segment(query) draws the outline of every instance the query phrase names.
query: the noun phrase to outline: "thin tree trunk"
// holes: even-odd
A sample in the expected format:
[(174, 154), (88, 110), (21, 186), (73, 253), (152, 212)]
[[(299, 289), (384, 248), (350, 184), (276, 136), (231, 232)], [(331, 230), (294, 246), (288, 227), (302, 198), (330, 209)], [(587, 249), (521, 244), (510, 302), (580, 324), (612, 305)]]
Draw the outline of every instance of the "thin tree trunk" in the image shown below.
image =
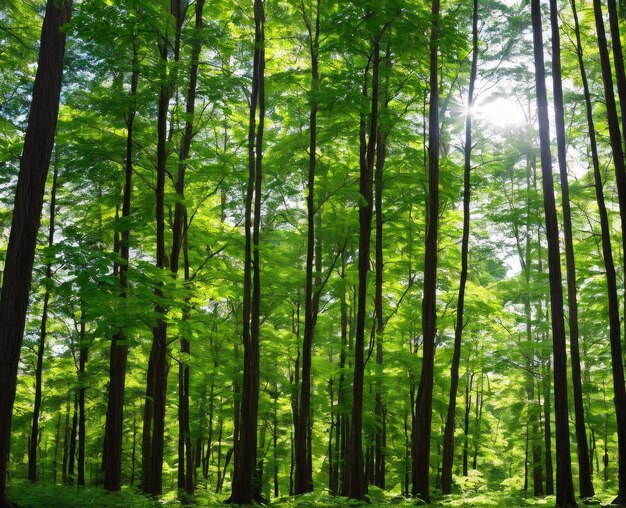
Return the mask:
[(463, 229), (461, 253), (461, 269), (456, 318), (454, 349), (451, 370), (451, 382), (448, 407), (445, 425), (443, 447), (443, 459), (441, 479), (442, 494), (451, 494), (452, 470), (454, 454), (454, 444), (456, 401), (458, 388), (461, 351), (462, 334), (464, 326), (464, 310), (465, 292), (468, 270), (471, 186), (472, 122), (474, 99), (474, 90), (477, 72), (478, 54), (478, 0), (473, 0), (472, 32), (472, 58), (465, 127), (464, 167)]
[[(364, 469), (362, 439), (364, 360), (366, 307), (367, 303), (367, 276), (370, 266), (371, 223), (373, 206), (372, 181), (377, 139), (379, 96), (380, 37), (378, 34), (373, 41), (371, 110), (369, 140), (366, 130), (367, 120), (365, 114), (361, 114), (360, 127), (360, 174), (359, 183), (360, 193), (364, 202), (359, 209), (359, 240), (358, 273), (359, 283), (354, 353), (352, 413), (348, 450), (346, 475), (343, 485), (343, 495), (355, 499), (362, 499), (367, 491)], [(367, 68), (363, 86), (363, 96), (367, 97)]]
[[(37, 448), (39, 432), (39, 423), (42, 393), (42, 384), (43, 362), (47, 332), (48, 307), (50, 296), (50, 286), (52, 283), (52, 265), (50, 261), (46, 265), (46, 272), (44, 284), (45, 288), (41, 322), (35, 374), (35, 393), (33, 409), (33, 417), (29, 444), (28, 459), (28, 479), (34, 482), (37, 482)], [(56, 198), (58, 174), (58, 156), (55, 156), (53, 179), (51, 191), (49, 228), (48, 239), (48, 248), (52, 249), (54, 242), (56, 203)]]
[[(112, 339), (110, 354), (108, 403), (105, 427), (104, 474), (104, 489), (111, 491), (120, 491), (121, 484), (124, 399), (128, 346), (124, 330), (120, 329)], [(134, 120), (136, 115), (136, 102), (139, 74), (138, 47), (137, 42), (133, 39), (133, 54), (129, 108), (126, 120), (127, 135), (126, 142), (123, 201), (122, 206), (122, 219), (128, 218), (130, 214), (132, 188)], [(127, 276), (130, 245), (130, 232), (128, 227), (123, 227), (119, 249), (121, 261), (119, 267), (120, 298), (126, 298), (127, 292)]]
[(76, 448), (77, 430), (78, 418), (78, 395), (75, 391), (74, 396), (74, 401), (69, 446), (69, 453), (68, 476), (68, 484), (74, 484), (74, 472), (75, 468)]
[(589, 465), (589, 454), (587, 445), (583, 403), (579, 345), (578, 310), (575, 259), (574, 253), (566, 153), (566, 142), (561, 63), (561, 48), (557, 0), (550, 0), (550, 11), (552, 42), (552, 73), (554, 96), (555, 124), (557, 137), (558, 160), (561, 186), (567, 277), (570, 341), (576, 437), (579, 472), (579, 493), (581, 498), (593, 497), (594, 492)]
[[(618, 447), (618, 474), (619, 480), (618, 495), (612, 504), (626, 504), (626, 389), (624, 385), (623, 357), (620, 334), (619, 307), (617, 307), (617, 281), (610, 240), (610, 230), (604, 202), (600, 169), (594, 166), (594, 175), (597, 201), (599, 206), (602, 231), (602, 246), (607, 282), (607, 293), (609, 304), (609, 315), (611, 354), (614, 394), (614, 403), (616, 412)], [(613, 88), (613, 81), (600, 0), (593, 1), (605, 96), (608, 124), (614, 165), (616, 176), (622, 231), (626, 231), (626, 171), (616, 103)], [(591, 133), (593, 124), (590, 122), (590, 141), (595, 145), (595, 133)], [(623, 247), (626, 247), (626, 235), (622, 234)], [(591, 107), (590, 98), (586, 97), (587, 109)], [(582, 52), (579, 45), (579, 66)], [(592, 119), (588, 111), (588, 119)], [(577, 35), (579, 41), (579, 29)]]
[(319, 74), (318, 65), (320, 22), (320, 0), (317, 0), (313, 20), (307, 12), (302, 0), (301, 8), (308, 34), (311, 68), (311, 102), (309, 116), (309, 158), (307, 188), (307, 244), (304, 334), (302, 348), (302, 368), (298, 409), (295, 427), (295, 478), (294, 491), (296, 495), (312, 491), (313, 487), (311, 480), (312, 472), (309, 467), (310, 453), (307, 440), (310, 418), (311, 378), (311, 370), (312, 348), (319, 304), (319, 298), (314, 297), (313, 274), (315, 263), (319, 264), (320, 260), (315, 258), (316, 235), (315, 182), (317, 155), (317, 117), (319, 101)]
[(424, 270), (424, 284), (422, 306), (423, 349), (420, 379), (416, 401), (416, 432), (413, 436), (413, 478), (412, 495), (430, 501), (429, 483), (430, 461), (430, 439), (431, 433), (436, 324), (437, 311), (436, 303), (437, 259), (439, 216), (439, 79), (438, 65), (440, 0), (433, 0), (431, 13), (430, 66), (429, 140), (428, 153), (428, 178), (429, 186), (427, 224)]
[(11, 231), (5, 256), (4, 277), (0, 294), (0, 507), (11, 507), (6, 490), (7, 473), (10, 456), (11, 422), (16, 389), (18, 365), (28, 305), (33, 265), (45, 189), (45, 184), (53, 148), (58, 115), (65, 48), (66, 32), (61, 27), (70, 20), (71, 12), (71, 0), (60, 2), (48, 0), (42, 27), (37, 70), (35, 78), (13, 209)]
[(543, 195), (548, 245), (548, 258), (550, 285), (551, 319), (553, 336), (554, 375), (555, 397), (555, 427), (557, 455), (556, 488), (557, 506), (572, 506), (576, 504), (572, 479), (568, 419), (567, 388), (567, 358), (563, 309), (564, 305), (563, 300), (558, 225), (553, 182), (547, 95), (545, 80), (545, 67), (543, 51), (543, 41), (540, 0), (531, 0), (537, 104), (543, 184)]
[(77, 485), (81, 486), (85, 486), (85, 475), (84, 471), (85, 457), (86, 425), (85, 404), (85, 395), (86, 387), (85, 374), (86, 364), (88, 360), (88, 347), (85, 341), (85, 311), (81, 310), (79, 338), (80, 342), (79, 347), (79, 364), (78, 387), (78, 443), (77, 466)]
[[(255, 470), (257, 450), (257, 430), (259, 395), (260, 329), (260, 267), (259, 240), (261, 213), (261, 198), (264, 122), (265, 118), (265, 35), (264, 31), (265, 15), (263, 0), (254, 0), (255, 42), (253, 65), (252, 91), (250, 101), (248, 144), (248, 166), (249, 172), (245, 208), (245, 249), (244, 272), (243, 325), (244, 362), (240, 428), (235, 457), (232, 491), (228, 502), (235, 504), (251, 504), (254, 498)], [(257, 124), (257, 109), (259, 119)]]

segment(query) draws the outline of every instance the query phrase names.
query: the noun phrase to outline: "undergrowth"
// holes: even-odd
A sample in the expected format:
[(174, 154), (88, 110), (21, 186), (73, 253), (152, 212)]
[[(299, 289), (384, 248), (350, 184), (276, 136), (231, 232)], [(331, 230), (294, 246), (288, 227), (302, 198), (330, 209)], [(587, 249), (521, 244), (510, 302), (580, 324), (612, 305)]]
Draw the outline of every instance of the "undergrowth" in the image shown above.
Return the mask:
[[(170, 491), (158, 499), (145, 496), (136, 489), (125, 487), (119, 493), (108, 493), (101, 488), (54, 485), (49, 483), (34, 484), (24, 481), (12, 481), (9, 488), (9, 497), (20, 508), (71, 508), (94, 507), (119, 507), (140, 508), (170, 506), (231, 506), (223, 503), (226, 496), (200, 490), (187, 504), (182, 502), (175, 491)], [(343, 507), (369, 507), (398, 506), (405, 507), (424, 506), (423, 500), (415, 499), (407, 499), (396, 493), (385, 492), (374, 487), (370, 487), (367, 501), (359, 502), (345, 498), (331, 495), (326, 491), (312, 493), (299, 496), (286, 496), (273, 499), (269, 506), (279, 508), (304, 507), (336, 508)], [(520, 492), (507, 489), (499, 491), (464, 492), (443, 497), (439, 496), (432, 499), (431, 507), (504, 507), (511, 508), (529, 506), (555, 506), (555, 496), (547, 496), (542, 498), (526, 497)], [(608, 505), (612, 497), (608, 494), (589, 501), (597, 505)]]

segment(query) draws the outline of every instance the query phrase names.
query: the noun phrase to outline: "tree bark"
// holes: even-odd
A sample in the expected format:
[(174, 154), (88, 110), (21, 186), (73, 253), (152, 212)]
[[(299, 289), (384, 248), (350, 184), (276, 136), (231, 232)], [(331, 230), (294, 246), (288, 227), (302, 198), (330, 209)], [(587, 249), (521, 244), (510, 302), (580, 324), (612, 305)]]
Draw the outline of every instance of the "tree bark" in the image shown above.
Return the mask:
[(66, 31), (61, 29), (71, 16), (71, 0), (60, 2), (48, 0), (42, 27), (37, 69), (34, 84), (15, 197), (10, 235), (5, 258), (4, 278), (0, 295), (0, 507), (12, 506), (7, 497), (6, 486), (8, 465), (10, 456), (11, 420), (16, 388), (18, 365), (28, 305), (34, 257), (47, 176), (53, 148), (58, 115), (65, 49)]
[(85, 340), (85, 312), (81, 309), (81, 314), (79, 328), (79, 362), (78, 385), (78, 443), (77, 466), (77, 485), (81, 486), (85, 486), (85, 475), (84, 471), (86, 434), (85, 395), (86, 390), (85, 379), (85, 374), (86, 364), (88, 360), (88, 346)]
[(311, 373), (312, 346), (320, 299), (315, 297), (313, 288), (314, 268), (321, 260), (315, 258), (316, 234), (315, 179), (317, 156), (317, 116), (319, 104), (319, 71), (318, 67), (320, 23), (320, 0), (317, 0), (313, 19), (307, 14), (303, 1), (301, 7), (308, 35), (311, 69), (311, 100), (309, 116), (309, 160), (307, 184), (307, 243), (304, 332), (302, 348), (302, 361), (298, 412), (294, 428), (295, 448), (295, 476), (294, 491), (296, 495), (312, 491), (314, 487), (310, 481), (312, 474), (309, 467), (310, 450), (306, 443), (310, 421)]
[[(128, 351), (127, 339), (124, 330), (120, 329), (112, 339), (110, 354), (108, 399), (107, 414), (105, 426), (104, 475), (104, 489), (111, 491), (120, 491), (121, 485), (124, 397)], [(129, 218), (130, 212), (132, 189), (134, 120), (136, 115), (136, 101), (139, 75), (138, 48), (137, 42), (133, 39), (133, 54), (129, 108), (126, 120), (127, 135), (126, 142), (123, 201), (122, 206), (122, 219)], [(130, 244), (130, 231), (126, 225), (121, 232), (119, 274), (120, 298), (126, 298), (127, 292), (127, 278)]]
[(556, 0), (550, 0), (550, 14), (552, 38), (552, 73), (554, 96), (555, 124), (557, 139), (558, 160), (561, 186), (567, 279), (570, 343), (577, 450), (577, 454), (579, 469), (579, 494), (581, 498), (593, 497), (594, 491), (589, 464), (589, 455), (587, 443), (583, 403), (579, 343), (578, 310), (576, 274), (568, 180), (566, 154), (566, 141), (562, 81), (560, 32), (558, 18), (558, 8)]
[[(43, 362), (47, 332), (47, 328), (48, 308), (50, 296), (50, 286), (52, 283), (52, 264), (49, 260), (46, 265), (45, 285), (45, 289), (39, 338), (35, 376), (35, 394), (33, 408), (33, 416), (28, 454), (28, 479), (34, 482), (37, 482), (37, 448), (39, 432), (39, 423), (42, 393), (42, 384)], [(55, 160), (50, 202), (50, 217), (48, 237), (48, 248), (52, 249), (54, 242), (56, 203), (56, 198), (58, 174), (58, 160)]]
[(264, 124), (265, 120), (265, 21), (264, 0), (254, 0), (255, 42), (248, 139), (248, 166), (249, 170), (245, 208), (245, 250), (244, 271), (243, 334), (244, 357), (241, 413), (235, 460), (231, 495), (227, 501), (234, 504), (251, 504), (255, 497), (255, 472), (257, 449), (257, 430), (259, 395), (260, 329), (260, 265), (259, 242), (261, 211), (261, 198)]
[[(607, 285), (608, 311), (615, 408), (617, 423), (618, 453), (618, 468), (619, 484), (617, 498), (612, 502), (616, 504), (626, 504), (626, 393), (622, 363), (621, 328), (620, 322), (616, 271), (612, 251), (610, 226), (603, 191), (602, 173), (600, 168), (593, 115), (593, 109), (587, 76), (583, 59), (583, 53), (578, 18), (575, 2), (571, 2), (574, 17), (578, 59), (585, 96), (585, 102), (593, 167), (596, 198), (599, 210), (601, 229), (602, 249)], [(622, 194), (626, 194), (626, 178), (615, 98), (613, 89), (611, 69), (600, 1), (594, 0), (594, 10), (603, 77), (607, 112), (614, 166), (618, 185), (618, 194), (622, 188)], [(626, 225), (626, 207), (622, 207), (622, 199), (620, 196), (620, 216), (622, 220), (622, 230)], [(608, 456), (605, 456), (605, 476)]]
[(470, 228), (471, 170), (472, 142), (472, 122), (474, 99), (474, 90), (477, 73), (478, 53), (478, 0), (473, 0), (472, 30), (472, 55), (465, 127), (464, 166), (463, 228), (461, 252), (461, 269), (456, 318), (454, 348), (451, 369), (451, 381), (448, 407), (445, 425), (443, 447), (443, 460), (441, 478), (441, 488), (443, 494), (450, 494), (452, 483), (452, 470), (454, 454), (454, 444), (456, 401), (459, 379), (459, 367), (461, 352), (462, 333), (465, 325), (464, 320), (464, 311), (465, 291), (468, 273), (469, 233)]
[(568, 422), (567, 385), (567, 359), (564, 318), (558, 223), (554, 193), (547, 96), (545, 80), (545, 67), (543, 51), (543, 41), (540, 0), (531, 0), (536, 89), (541, 160), (543, 182), (543, 196), (548, 246), (548, 258), (550, 287), (551, 319), (553, 338), (555, 403), (555, 425), (557, 460), (556, 483), (557, 506), (576, 506), (572, 477)]
[(414, 497), (420, 496), (425, 502), (430, 502), (429, 481), (430, 466), (429, 462), (432, 413), (432, 400), (434, 368), (436, 325), (436, 295), (439, 210), (439, 81), (438, 63), (440, 0), (433, 0), (431, 15), (430, 58), (430, 96), (429, 113), (428, 180), (429, 184), (427, 226), (424, 268), (424, 284), (422, 306), (423, 351), (419, 386), (416, 401), (416, 431), (413, 437), (412, 449), (413, 477), (412, 493)]
[[(358, 278), (359, 282), (355, 341), (354, 346), (353, 392), (350, 431), (347, 459), (346, 475), (343, 485), (343, 495), (355, 499), (363, 499), (367, 489), (364, 471), (362, 440), (363, 398), (365, 331), (365, 324), (367, 300), (367, 276), (370, 266), (371, 225), (373, 205), (372, 181), (376, 150), (378, 123), (380, 50), (380, 34), (373, 39), (371, 111), (369, 122), (370, 126), (369, 139), (366, 130), (367, 119), (365, 113), (361, 114), (360, 127), (360, 167), (359, 190), (363, 201), (359, 209), (359, 235)], [(367, 97), (367, 70), (366, 68), (363, 87), (363, 96)]]

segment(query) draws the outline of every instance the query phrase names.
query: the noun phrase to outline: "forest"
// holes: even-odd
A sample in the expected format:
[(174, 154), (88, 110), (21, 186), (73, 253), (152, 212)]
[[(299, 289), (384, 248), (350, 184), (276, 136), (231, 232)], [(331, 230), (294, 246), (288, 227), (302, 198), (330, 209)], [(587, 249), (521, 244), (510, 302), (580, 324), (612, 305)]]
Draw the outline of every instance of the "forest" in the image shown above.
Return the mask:
[(626, 0), (0, 0), (0, 508), (193, 505), (352, 506), (626, 506), (626, 64)]

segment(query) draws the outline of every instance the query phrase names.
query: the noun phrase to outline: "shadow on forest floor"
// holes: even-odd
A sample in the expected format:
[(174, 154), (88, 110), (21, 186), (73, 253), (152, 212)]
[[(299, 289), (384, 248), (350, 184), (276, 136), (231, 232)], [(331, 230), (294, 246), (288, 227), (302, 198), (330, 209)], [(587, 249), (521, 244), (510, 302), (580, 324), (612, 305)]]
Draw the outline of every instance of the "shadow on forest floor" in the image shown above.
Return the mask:
[[(25, 481), (13, 481), (9, 488), (9, 497), (21, 508), (71, 508), (94, 507), (124, 507), (137, 508), (182, 505), (178, 499), (175, 491), (170, 491), (158, 500), (144, 496), (136, 490), (125, 487), (120, 493), (108, 493), (101, 488), (54, 485), (47, 483), (32, 484)], [(369, 502), (357, 502), (345, 498), (332, 496), (325, 492), (313, 493), (296, 497), (283, 497), (273, 500), (269, 506), (278, 508), (303, 507), (333, 508), (362, 506), (374, 508), (384, 506), (425, 506), (422, 502), (372, 488), (369, 495)], [(555, 496), (549, 496), (542, 498), (524, 497), (521, 493), (508, 490), (476, 493), (458, 494), (443, 497), (433, 497), (431, 507), (505, 507), (510, 508), (528, 506), (555, 506)], [(195, 496), (191, 506), (226, 506), (235, 507), (221, 503), (225, 497), (201, 491)], [(604, 506), (610, 502), (610, 496), (602, 496), (600, 500)], [(601, 503), (596, 500), (596, 507)]]

